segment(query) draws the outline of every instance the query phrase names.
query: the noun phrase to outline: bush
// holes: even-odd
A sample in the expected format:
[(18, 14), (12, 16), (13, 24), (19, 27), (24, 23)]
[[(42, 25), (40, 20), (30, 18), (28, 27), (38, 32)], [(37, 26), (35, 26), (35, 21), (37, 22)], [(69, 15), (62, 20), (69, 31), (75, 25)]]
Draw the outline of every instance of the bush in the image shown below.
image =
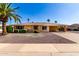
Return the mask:
[(26, 33), (26, 30), (22, 29), (19, 29), (19, 33)]
[(2, 29), (2, 26), (0, 26), (0, 29)]
[(14, 30), (14, 33), (18, 33), (18, 30)]
[(64, 31), (64, 28), (62, 27), (58, 29), (60, 30), (58, 31)]
[(7, 26), (6, 29), (8, 33), (13, 33), (13, 27), (11, 26)]

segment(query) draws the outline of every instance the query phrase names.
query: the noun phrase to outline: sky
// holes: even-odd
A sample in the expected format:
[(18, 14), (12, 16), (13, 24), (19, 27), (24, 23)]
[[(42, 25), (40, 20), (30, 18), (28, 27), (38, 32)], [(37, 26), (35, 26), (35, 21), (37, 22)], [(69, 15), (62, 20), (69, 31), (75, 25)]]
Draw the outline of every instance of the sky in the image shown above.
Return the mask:
[[(27, 23), (27, 20), (29, 17), (30, 21), (31, 22), (47, 22), (47, 19), (50, 19), (50, 22), (53, 23), (54, 23), (55, 19), (58, 23), (63, 24), (70, 24), (79, 23), (79, 4), (75, 3), (15, 3), (11, 6), (14, 8), (17, 7), (21, 7), (15, 12), (18, 14), (22, 17), (21, 20), (22, 23)], [(8, 21), (8, 24), (14, 24), (14, 21)]]

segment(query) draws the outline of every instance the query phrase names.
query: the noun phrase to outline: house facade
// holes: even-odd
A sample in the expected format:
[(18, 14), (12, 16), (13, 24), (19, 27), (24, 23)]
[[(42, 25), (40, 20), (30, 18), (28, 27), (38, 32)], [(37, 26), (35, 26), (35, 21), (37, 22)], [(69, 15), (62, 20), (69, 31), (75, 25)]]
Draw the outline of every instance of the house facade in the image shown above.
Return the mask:
[(65, 31), (63, 32), (67, 31), (67, 26), (63, 24), (59, 24), (51, 23), (45, 23), (39, 22), (41, 23), (37, 22), (35, 23), (30, 23), (20, 24), (16, 24), (12, 25), (12, 26), (14, 30), (23, 29), (27, 31), (38, 32), (52, 32), (61, 31)]
[(74, 29), (74, 31), (77, 30), (79, 31), (79, 24), (73, 24), (68, 26), (68, 30), (69, 30), (73, 31)]

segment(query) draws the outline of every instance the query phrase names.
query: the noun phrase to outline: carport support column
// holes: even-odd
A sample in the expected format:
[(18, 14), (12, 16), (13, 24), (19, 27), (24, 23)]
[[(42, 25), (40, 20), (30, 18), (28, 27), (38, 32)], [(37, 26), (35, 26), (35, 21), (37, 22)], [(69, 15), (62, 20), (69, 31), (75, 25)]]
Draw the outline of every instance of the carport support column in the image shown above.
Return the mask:
[(49, 26), (47, 26), (47, 32), (49, 32)]
[(42, 29), (41, 26), (38, 26), (39, 31), (40, 33)]
[(67, 30), (67, 26), (64, 26), (64, 32), (68, 31)]
[(14, 26), (12, 26), (13, 30), (14, 33)]

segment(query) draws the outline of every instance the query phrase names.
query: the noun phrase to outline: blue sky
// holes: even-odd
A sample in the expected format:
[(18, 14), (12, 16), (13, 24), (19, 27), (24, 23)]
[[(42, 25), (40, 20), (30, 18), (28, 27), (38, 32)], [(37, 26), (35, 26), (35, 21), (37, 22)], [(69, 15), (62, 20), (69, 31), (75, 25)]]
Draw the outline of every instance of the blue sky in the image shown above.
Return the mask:
[[(61, 4), (63, 3), (15, 3), (17, 4), (13, 4), (12, 7), (21, 7), (17, 10), (17, 14), (18, 14), (22, 17), (21, 21), (23, 22), (21, 23), (26, 23), (27, 22), (27, 18), (31, 19), (30, 20), (31, 23), (32, 21), (35, 22), (47, 22), (47, 18), (48, 19), (52, 20), (49, 22), (54, 23), (55, 20), (59, 21), (57, 22), (63, 24), (68, 24), (79, 23), (79, 4), (75, 3), (69, 3), (71, 4), (65, 3)], [(12, 24), (15, 22), (13, 21), (8, 21), (8, 24)]]

